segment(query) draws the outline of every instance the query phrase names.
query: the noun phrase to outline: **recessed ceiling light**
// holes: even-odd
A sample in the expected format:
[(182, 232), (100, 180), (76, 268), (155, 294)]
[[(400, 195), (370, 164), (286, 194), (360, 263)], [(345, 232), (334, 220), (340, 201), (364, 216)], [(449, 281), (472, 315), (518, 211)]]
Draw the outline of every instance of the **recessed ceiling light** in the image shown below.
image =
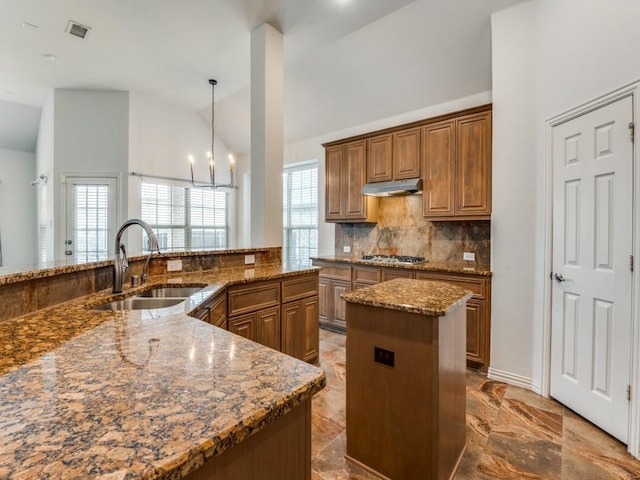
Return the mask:
[(25, 21), (22, 21), (21, 25), (23, 26), (21, 27), (32, 29), (36, 29), (40, 28), (36, 25)]
[(47, 54), (42, 54), (42, 58), (43, 57), (51, 61), (53, 61), (57, 60), (57, 56), (53, 54), (49, 53), (45, 53)]

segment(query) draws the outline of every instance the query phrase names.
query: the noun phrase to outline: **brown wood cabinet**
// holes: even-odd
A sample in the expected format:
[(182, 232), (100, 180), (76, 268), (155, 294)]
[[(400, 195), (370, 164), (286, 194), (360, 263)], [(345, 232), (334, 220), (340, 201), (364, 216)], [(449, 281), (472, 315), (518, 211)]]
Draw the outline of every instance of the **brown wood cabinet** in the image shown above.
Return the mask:
[(461, 274), (442, 272), (423, 271), (412, 269), (375, 267), (336, 262), (314, 260), (314, 265), (321, 266), (319, 294), (319, 315), (321, 327), (342, 333), (346, 332), (345, 303), (339, 296), (343, 293), (395, 278), (415, 278), (449, 282), (473, 292), (473, 296), (467, 303), (467, 360), (468, 366), (486, 371), (490, 361), (491, 278), (485, 275)]
[(320, 274), (319, 285), (319, 323), (324, 328), (341, 333), (346, 332), (345, 307), (345, 303), (341, 298), (341, 294), (352, 290), (351, 270), (351, 266), (332, 262), (313, 261), (314, 265), (322, 266), (323, 268)]
[(420, 176), (421, 142), (421, 133), (420, 128), (411, 128), (392, 133), (380, 135), (367, 139), (367, 183), (415, 178)]
[(491, 211), (491, 110), (469, 114), (422, 127), (423, 163), (423, 212), (426, 217), (439, 220), (466, 219), (490, 219)]
[(319, 363), (319, 301), (318, 297), (319, 287), (318, 275), (315, 274), (282, 281), (282, 323), (281, 350), (287, 354), (311, 363)]
[(490, 331), (491, 307), (490, 303), (491, 295), (491, 278), (480, 275), (465, 275), (435, 272), (418, 272), (415, 278), (420, 279), (445, 281), (473, 292), (473, 296), (467, 303), (467, 363), (471, 366), (486, 371), (489, 366), (490, 356)]
[(229, 316), (228, 323), (230, 331), (287, 354), (312, 363), (319, 363), (319, 328), (318, 273), (313, 273), (294, 277), (237, 285), (230, 287), (227, 294)]
[(215, 295), (212, 298), (208, 299), (196, 308), (190, 315), (211, 324), (227, 330), (226, 294), (223, 292)]
[(366, 178), (366, 142), (362, 140), (333, 146), (326, 148), (326, 198), (325, 221), (330, 222), (375, 222), (377, 215), (377, 199), (362, 195), (362, 191)]

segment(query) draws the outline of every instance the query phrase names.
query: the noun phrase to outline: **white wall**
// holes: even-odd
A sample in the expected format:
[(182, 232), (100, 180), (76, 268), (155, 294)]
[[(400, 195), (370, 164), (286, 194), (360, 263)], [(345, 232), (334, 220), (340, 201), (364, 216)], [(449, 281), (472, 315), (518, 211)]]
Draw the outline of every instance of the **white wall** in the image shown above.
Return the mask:
[(36, 178), (36, 157), (34, 153), (5, 149), (0, 149), (0, 244), (2, 256), (2, 266), (7, 267), (22, 265), (30, 265), (36, 263), (36, 250), (37, 240), (35, 219), (36, 215), (36, 188), (29, 184)]
[(64, 259), (64, 248), (65, 230), (64, 215), (61, 210), (63, 189), (61, 182), (63, 175), (76, 173), (89, 174), (120, 174), (119, 187), (119, 206), (116, 223), (121, 223), (125, 213), (124, 208), (127, 204), (127, 186), (126, 177), (128, 162), (129, 93), (124, 91), (77, 90), (56, 89), (54, 93), (54, 174), (52, 179), (54, 187), (54, 212), (55, 250), (58, 259)]
[(528, 2), (523, 5), (494, 14), (492, 18), (493, 109), (492, 200), (492, 310), (490, 375), (494, 377), (507, 377), (513, 383), (532, 388), (531, 380), (534, 376), (534, 355), (532, 339), (534, 333), (533, 296), (535, 275), (536, 225), (536, 184), (532, 179), (536, 178), (535, 113), (535, 31), (534, 26), (535, 2)]
[[(545, 226), (545, 121), (555, 115), (640, 79), (640, 64), (636, 61), (640, 47), (640, 30), (636, 27), (640, 12), (640, 2), (632, 0), (536, 0), (493, 15), (492, 23), (494, 76), (494, 140), (493, 144), (494, 174), (493, 256), (494, 282), (491, 372), (512, 374), (511, 380), (529, 382), (534, 390), (540, 385), (542, 374), (543, 350), (542, 346), (545, 280), (549, 273), (544, 256)], [(501, 206), (505, 192), (524, 209), (521, 214), (509, 206)], [(518, 59), (518, 52), (531, 56), (531, 65), (525, 59)], [(530, 234), (535, 243), (526, 240), (525, 233)], [(510, 161), (516, 163), (519, 168), (509, 168)], [(535, 167), (530, 166), (533, 151)], [(532, 314), (521, 311), (532, 307)], [(508, 285), (510, 276), (517, 280)], [(518, 258), (525, 259), (525, 263), (517, 262)], [(533, 267), (528, 261), (534, 259)]]
[[(129, 112), (129, 172), (135, 172), (182, 179), (190, 179), (188, 155), (192, 154), (195, 158), (194, 175), (196, 182), (209, 182), (208, 162), (206, 155), (211, 145), (211, 127), (195, 112), (170, 104), (158, 97), (130, 91)], [(230, 183), (228, 148), (216, 135), (214, 145), (216, 183)], [(140, 177), (128, 176), (129, 193), (128, 218), (140, 218)], [(236, 190), (227, 190), (229, 194), (230, 234), (230, 243), (233, 248), (237, 245)], [(129, 243), (134, 253), (141, 243), (141, 230), (135, 229), (129, 235)], [(178, 183), (183, 186), (188, 184)]]
[(37, 244), (42, 250), (37, 256), (38, 262), (42, 260), (50, 261), (54, 260), (54, 214), (53, 210), (54, 200), (53, 186), (54, 158), (54, 97), (52, 92), (45, 102), (42, 109), (38, 131), (36, 150), (36, 176), (45, 175), (48, 179), (48, 183), (41, 182), (37, 187), (37, 204), (40, 197), (44, 197), (42, 201), (46, 207), (46, 211), (38, 209), (34, 222), (37, 226), (42, 222), (43, 228), (37, 230)]

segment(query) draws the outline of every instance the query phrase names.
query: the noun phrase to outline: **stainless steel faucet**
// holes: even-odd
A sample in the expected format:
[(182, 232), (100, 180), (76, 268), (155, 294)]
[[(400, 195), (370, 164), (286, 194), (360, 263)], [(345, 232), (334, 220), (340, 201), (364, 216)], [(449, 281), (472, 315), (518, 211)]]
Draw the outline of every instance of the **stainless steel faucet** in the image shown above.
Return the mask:
[(130, 226), (136, 224), (141, 226), (145, 231), (149, 239), (149, 254), (142, 269), (141, 281), (142, 285), (146, 282), (148, 265), (154, 251), (159, 251), (156, 235), (149, 224), (139, 219), (130, 219), (121, 225), (115, 237), (114, 277), (113, 286), (113, 293), (122, 293), (123, 276), (128, 268), (128, 263), (125, 246), (121, 241), (122, 234)]

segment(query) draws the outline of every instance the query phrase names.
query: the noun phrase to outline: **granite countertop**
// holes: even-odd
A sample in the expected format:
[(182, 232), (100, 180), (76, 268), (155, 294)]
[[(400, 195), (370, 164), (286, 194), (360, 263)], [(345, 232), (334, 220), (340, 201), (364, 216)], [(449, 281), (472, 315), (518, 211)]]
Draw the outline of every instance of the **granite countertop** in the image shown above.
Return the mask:
[(312, 260), (340, 263), (345, 263), (378, 267), (381, 268), (393, 268), (452, 273), (469, 274), (488, 276), (493, 276), (489, 265), (468, 265), (467, 263), (455, 262), (435, 262), (429, 260), (425, 262), (413, 264), (404, 264), (376, 262), (364, 260), (362, 258), (353, 256), (327, 255), (329, 256), (323, 256), (313, 257)]
[(348, 302), (420, 314), (427, 316), (444, 316), (451, 309), (472, 297), (472, 292), (453, 285), (449, 283), (424, 280), (402, 279), (395, 279), (342, 294), (341, 298)]
[[(325, 375), (321, 369), (186, 315), (196, 302), (222, 291), (230, 284), (279, 278), (313, 272), (318, 269), (267, 265), (152, 277), (148, 284), (115, 296), (106, 290), (0, 323), (0, 478), (89, 478), (112, 479), (144, 478), (179, 479), (308, 399), (325, 386)], [(208, 285), (201, 295), (176, 308), (117, 312), (92, 310), (95, 305), (139, 293), (156, 285)]]
[[(35, 265), (25, 265), (10, 267), (0, 267), (0, 285), (41, 278), (45, 278), (66, 273), (89, 270), (101, 267), (113, 266), (114, 260), (112, 256), (110, 258), (93, 262), (75, 262), (71, 259), (67, 259), (42, 263)], [(207, 256), (219, 254), (227, 255), (231, 254), (252, 253), (268, 251), (270, 248), (241, 248), (237, 249), (227, 249), (158, 253), (153, 254), (152, 259)], [(146, 259), (148, 254), (128, 255), (128, 262)]]

